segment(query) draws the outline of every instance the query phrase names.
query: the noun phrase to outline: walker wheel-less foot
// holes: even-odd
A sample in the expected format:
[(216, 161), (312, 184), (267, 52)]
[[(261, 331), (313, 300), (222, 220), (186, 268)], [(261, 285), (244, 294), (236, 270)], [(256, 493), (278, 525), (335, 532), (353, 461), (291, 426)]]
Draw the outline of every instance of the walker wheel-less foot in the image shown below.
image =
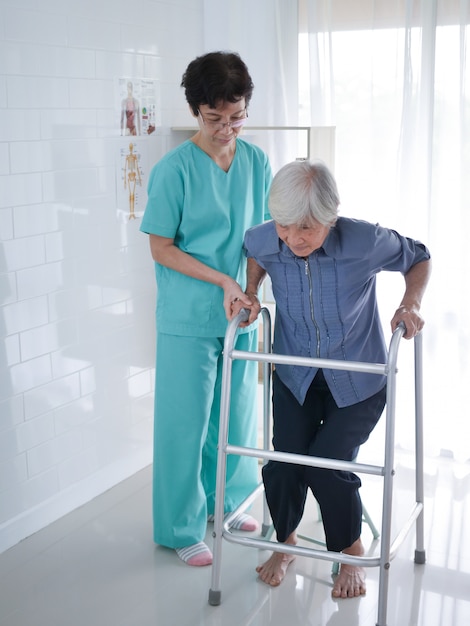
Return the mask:
[(415, 555), (414, 562), (417, 564), (425, 564), (426, 560), (425, 551), (423, 550), (415, 550)]
[(211, 589), (209, 591), (209, 596), (208, 601), (210, 606), (216, 606), (220, 605), (221, 601), (221, 591), (215, 591)]
[(273, 533), (273, 525), (271, 524), (267, 524), (263, 523), (262, 526), (261, 535), (266, 538), (270, 539)]

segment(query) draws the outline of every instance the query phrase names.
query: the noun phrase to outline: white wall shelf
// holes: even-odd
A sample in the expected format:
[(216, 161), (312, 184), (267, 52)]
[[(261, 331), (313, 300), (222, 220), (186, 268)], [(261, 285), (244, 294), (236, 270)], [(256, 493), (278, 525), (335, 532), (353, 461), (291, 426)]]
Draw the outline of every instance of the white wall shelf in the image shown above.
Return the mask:
[[(334, 170), (335, 153), (335, 127), (331, 126), (257, 126), (245, 125), (243, 135), (251, 139), (252, 136), (259, 137), (266, 132), (275, 132), (286, 131), (306, 133), (305, 146), (305, 152), (300, 158), (318, 158), (324, 161), (330, 168)], [(197, 132), (198, 126), (178, 126), (170, 128), (173, 133), (192, 133)], [(257, 141), (255, 137), (254, 143), (265, 143), (262, 141)], [(269, 154), (269, 150), (263, 144), (262, 146)]]

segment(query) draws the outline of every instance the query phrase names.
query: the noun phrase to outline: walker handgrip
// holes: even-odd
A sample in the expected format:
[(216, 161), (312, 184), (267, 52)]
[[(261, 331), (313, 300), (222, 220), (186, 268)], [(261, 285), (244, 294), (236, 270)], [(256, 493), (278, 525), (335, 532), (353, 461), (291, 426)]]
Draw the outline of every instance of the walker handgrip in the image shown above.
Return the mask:
[(233, 320), (234, 322), (236, 321), (237, 328), (239, 324), (245, 322), (249, 319), (250, 311), (249, 309), (244, 308), (242, 309), (241, 309), (237, 315)]
[(407, 331), (407, 329), (405, 323), (402, 321), (398, 324), (397, 328), (402, 328), (404, 332), (405, 335)]

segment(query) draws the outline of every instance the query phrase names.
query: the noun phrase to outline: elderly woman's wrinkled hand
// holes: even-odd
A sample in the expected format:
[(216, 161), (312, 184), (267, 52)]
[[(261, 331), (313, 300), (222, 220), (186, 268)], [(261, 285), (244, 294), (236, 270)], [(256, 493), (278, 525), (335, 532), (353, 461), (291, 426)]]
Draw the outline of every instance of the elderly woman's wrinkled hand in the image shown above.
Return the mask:
[(400, 323), (404, 324), (406, 330), (403, 336), (406, 339), (412, 339), (421, 331), (424, 325), (424, 320), (421, 316), (419, 310), (415, 307), (402, 305), (397, 309), (391, 322), (391, 326), (392, 332), (398, 327)]

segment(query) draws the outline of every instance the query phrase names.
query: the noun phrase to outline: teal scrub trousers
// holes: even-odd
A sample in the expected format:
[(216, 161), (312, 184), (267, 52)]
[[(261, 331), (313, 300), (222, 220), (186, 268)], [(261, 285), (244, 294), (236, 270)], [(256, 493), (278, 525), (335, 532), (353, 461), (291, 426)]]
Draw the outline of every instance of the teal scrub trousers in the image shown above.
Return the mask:
[[(154, 543), (172, 548), (184, 547), (204, 540), (207, 527), (207, 516), (214, 513), (218, 434), (224, 338), (189, 337), (157, 333), (154, 439), (153, 489)], [(229, 431), (229, 442), (234, 445), (256, 447), (257, 435), (257, 363), (235, 359), (232, 364), (231, 401)], [(233, 511), (258, 484), (258, 464), (256, 458), (228, 455), (224, 511)], [(246, 351), (257, 351), (257, 330), (238, 334), (235, 349)]]

